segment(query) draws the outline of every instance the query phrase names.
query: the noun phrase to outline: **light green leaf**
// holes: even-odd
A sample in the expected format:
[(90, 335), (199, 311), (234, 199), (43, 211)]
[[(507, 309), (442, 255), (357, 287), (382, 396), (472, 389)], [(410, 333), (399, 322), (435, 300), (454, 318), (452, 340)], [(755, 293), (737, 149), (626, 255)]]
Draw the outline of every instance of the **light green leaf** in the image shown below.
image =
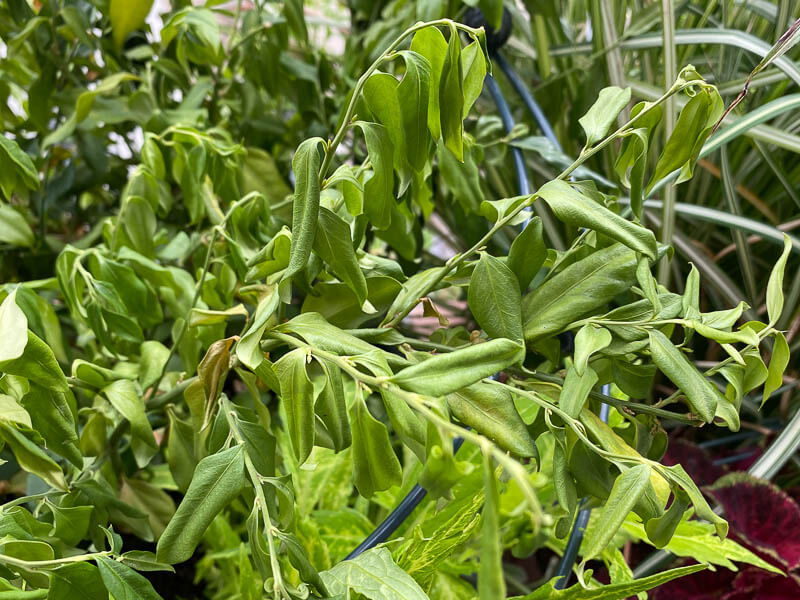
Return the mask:
[(402, 120), (405, 137), (405, 147), (407, 159), (412, 168), (419, 172), (423, 170), (429, 155), (430, 137), (428, 126), (429, 99), (431, 95), (431, 85), (432, 75), (430, 62), (423, 56), (413, 51), (402, 51), (398, 53), (403, 57), (406, 67), (406, 72), (397, 89), (398, 97), (402, 111)]
[(453, 415), (462, 423), (474, 429), (497, 443), (502, 448), (520, 457), (533, 457), (538, 454), (533, 440), (514, 403), (512, 395), (506, 388), (485, 383), (476, 383), (447, 396), (447, 403)]
[(0, 202), (0, 239), (6, 244), (13, 246), (29, 248), (34, 245), (35, 237), (28, 223), (21, 213), (10, 206)]
[(16, 302), (17, 287), (3, 300), (0, 306), (0, 362), (16, 359), (22, 355), (28, 342), (28, 319)]
[[(462, 118), (466, 118), (470, 110), (482, 91), (484, 79), (486, 74), (486, 65), (482, 49), (477, 41), (474, 41), (462, 49), (461, 56), (461, 66), (464, 79), (463, 85), (464, 91), (464, 102)], [(502, 0), (496, 3), (500, 5), (502, 11)]]
[(364, 185), (365, 212), (373, 226), (378, 229), (387, 229), (391, 223), (394, 200), (393, 189), (394, 185), (393, 168), (393, 149), (386, 128), (378, 124), (359, 121), (354, 124), (362, 130), (366, 144), (370, 161), (372, 165), (372, 175)]
[(196, 468), (190, 485), (174, 516), (170, 521), (158, 542), (157, 549), (157, 561), (172, 564), (183, 562), (191, 557), (198, 543), (217, 514), (239, 495), (246, 482), (243, 447), (237, 445), (207, 457), (200, 461)]
[(657, 330), (651, 330), (649, 334), (650, 338), (650, 350), (653, 361), (658, 367), (685, 395), (693, 411), (707, 423), (713, 420), (718, 402), (725, 402), (725, 400), (711, 382), (706, 379), (688, 359), (664, 334)]
[(126, 0), (110, 0), (109, 11), (109, 16), (111, 23), (114, 42), (117, 50), (121, 49), (124, 42), (129, 34), (143, 25), (148, 14), (153, 4), (153, 0), (138, 0), (134, 1)]
[(594, 200), (580, 193), (568, 183), (560, 180), (553, 180), (542, 186), (536, 195), (544, 199), (559, 219), (570, 225), (589, 228), (604, 234), (617, 241), (645, 255), (653, 261), (657, 255), (657, 246), (653, 232), (618, 215)]
[(611, 343), (612, 339), (611, 333), (607, 329), (588, 324), (580, 329), (575, 337), (574, 367), (577, 374), (582, 376), (584, 371), (587, 367), (589, 358), (595, 353), (605, 348)]
[(768, 370), (768, 375), (764, 385), (762, 405), (768, 400), (772, 393), (782, 386), (783, 382), (783, 374), (790, 360), (790, 350), (786, 338), (782, 332), (775, 332), (773, 340), (774, 340), (771, 357)]
[(315, 434), (315, 418), (314, 414), (315, 390), (306, 370), (308, 355), (305, 350), (298, 348), (288, 353), (275, 363), (276, 371), (280, 382), (281, 394), (281, 399), (287, 420), (286, 427), (298, 462), (302, 464), (308, 457), (314, 444)]
[(439, 90), (439, 107), (442, 137), (445, 145), (459, 161), (463, 161), (463, 124), (464, 98), (463, 79), (461, 56), (461, 40), (455, 27), (451, 27), (446, 57), (442, 69)]
[(352, 560), (342, 561), (332, 569), (319, 573), (330, 593), (344, 596), (351, 590), (371, 600), (429, 600), (427, 595), (413, 578), (395, 564), (388, 549), (384, 548), (375, 548), (364, 553)]
[(17, 176), (21, 178), (27, 188), (36, 190), (39, 186), (39, 178), (37, 170), (30, 156), (21, 149), (16, 141), (10, 139), (5, 136), (0, 136), (0, 150), (14, 166), (14, 171)]
[(4, 440), (13, 453), (21, 468), (27, 472), (38, 476), (54, 488), (64, 491), (68, 490), (67, 484), (60, 466), (56, 463), (35, 443), (14, 425), (0, 419), (0, 439)]
[(113, 596), (115, 600), (162, 600), (160, 595), (155, 591), (151, 583), (144, 577), (123, 563), (105, 556), (98, 556), (95, 560), (106, 588)]
[(320, 138), (316, 137), (303, 141), (298, 148), (292, 160), (292, 166), (296, 180), (293, 207), (291, 249), (289, 263), (283, 276), (284, 280), (288, 279), (301, 271), (309, 260), (317, 229), (320, 197), (320, 189), (319, 172), (321, 165), (321, 160), (318, 147), (325, 142)]
[(629, 290), (635, 278), (636, 254), (620, 243), (600, 250), (569, 266), (525, 296), (522, 305), (525, 340), (529, 343), (558, 334), (568, 325), (605, 305), (620, 293)]
[(767, 311), (769, 318), (769, 326), (774, 326), (780, 318), (784, 307), (784, 301), (783, 286), (786, 264), (792, 248), (791, 240), (788, 235), (784, 234), (784, 248), (782, 253), (772, 270), (768, 281), (766, 299), (767, 307)]
[(577, 418), (580, 414), (587, 399), (594, 386), (598, 380), (598, 375), (591, 367), (585, 366), (582, 374), (579, 374), (577, 368), (574, 366), (567, 370), (564, 384), (559, 399), (559, 407), (572, 417)]
[[(359, 389), (348, 410), (351, 427), (352, 441), (353, 475), (354, 482), (360, 494), (368, 499), (376, 493), (401, 483), (402, 473), (399, 461), (392, 447), (386, 426), (371, 415)], [(330, 585), (324, 577), (326, 585)]]
[(333, 212), (324, 207), (320, 207), (318, 227), (314, 243), (314, 250), (320, 257), (332, 267), (335, 275), (348, 285), (356, 295), (361, 305), (365, 302), (367, 295), (367, 286), (365, 277), (360, 267), (354, 250), (349, 225)]
[(427, 115), (428, 127), (435, 141), (441, 136), (440, 109), (440, 84), (445, 61), (448, 51), (448, 44), (441, 32), (437, 27), (430, 26), (418, 31), (412, 40), (410, 50), (419, 54), (427, 60), (431, 67), (430, 90)]
[(547, 256), (547, 249), (544, 242), (542, 220), (537, 216), (531, 219), (520, 234), (513, 240), (507, 259), (506, 264), (516, 276), (518, 280), (520, 291), (525, 294), (530, 283), (542, 267)]
[(130, 423), (131, 435), (131, 444), (137, 464), (141, 467), (146, 466), (150, 460), (158, 451), (158, 445), (155, 440), (152, 430), (145, 414), (145, 408), (133, 382), (129, 380), (118, 380), (105, 387), (102, 391), (113, 407)]
[(108, 600), (108, 593), (97, 567), (87, 562), (81, 562), (62, 566), (50, 572), (50, 583), (48, 600)]
[(650, 481), (651, 469), (648, 465), (641, 464), (628, 469), (616, 479), (609, 496), (599, 516), (599, 522), (603, 525), (591, 529), (590, 533), (585, 542), (585, 549), (583, 553), (584, 561), (590, 560), (598, 555), (609, 544), (616, 533), (645, 491)]
[(622, 89), (618, 87), (611, 86), (605, 88), (600, 91), (598, 98), (589, 110), (579, 121), (586, 135), (586, 146), (589, 147), (602, 140), (620, 113), (628, 104), (631, 98), (631, 88)]
[(470, 310), (478, 323), (490, 338), (505, 338), (522, 341), (521, 298), (519, 283), (513, 272), (500, 260), (483, 252), (473, 271), (468, 290), (468, 301)]
[(452, 393), (519, 362), (524, 356), (524, 349), (520, 343), (501, 338), (474, 345), (447, 353), (437, 355), (401, 370), (388, 380), (405, 389), (429, 396), (443, 396)]
[(50, 390), (63, 393), (69, 393), (70, 389), (65, 376), (58, 364), (52, 351), (47, 344), (29, 330), (27, 330), (27, 342), (21, 355), (14, 359), (0, 362), (0, 372), (24, 377)]

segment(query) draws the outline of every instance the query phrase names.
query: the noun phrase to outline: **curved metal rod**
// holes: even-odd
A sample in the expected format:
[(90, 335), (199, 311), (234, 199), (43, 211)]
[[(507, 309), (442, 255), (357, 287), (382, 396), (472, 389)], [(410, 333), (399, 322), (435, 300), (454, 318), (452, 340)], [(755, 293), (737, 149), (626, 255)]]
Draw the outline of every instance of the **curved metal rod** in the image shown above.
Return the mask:
[(514, 69), (506, 60), (502, 54), (498, 51), (494, 56), (496, 62), (520, 97), (541, 130), (543, 134), (559, 151), (563, 151), (554, 131), (548, 120), (528, 89), (524, 84)]

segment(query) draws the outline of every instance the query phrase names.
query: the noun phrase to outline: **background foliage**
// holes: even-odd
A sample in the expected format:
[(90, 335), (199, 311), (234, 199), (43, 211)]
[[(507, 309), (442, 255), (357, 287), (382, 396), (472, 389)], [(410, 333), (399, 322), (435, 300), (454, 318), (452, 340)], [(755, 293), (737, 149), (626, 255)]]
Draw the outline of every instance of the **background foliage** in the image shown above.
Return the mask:
[[(796, 552), (735, 508), (763, 499), (770, 513), (794, 524), (800, 512), (787, 492), (724, 470), (745, 469), (792, 415), (800, 281), (796, 272), (798, 194), (797, 67), (793, 59), (795, 3), (614, 0), (507, 2), (514, 33), (502, 52), (540, 103), (559, 144), (543, 136), (494, 64), (518, 125), (507, 132), (483, 84), (495, 49), (459, 2), (175, 2), (152, 9), (148, 1), (0, 1), (2, 120), (0, 184), (0, 430), (4, 503), (0, 509), (0, 597), (27, 598), (203, 598), (625, 598), (673, 580), (663, 594), (715, 585), (739, 598), (760, 584), (796, 598)], [(343, 560), (418, 480), (430, 493), (392, 542), (349, 561)], [(558, 592), (553, 569), (579, 508), (594, 507), (573, 588)], [(699, 564), (632, 575), (650, 547), (664, 548)], [(517, 193), (513, 148), (522, 149), (535, 194)], [(780, 462), (776, 482), (791, 493), (798, 472)], [(740, 574), (713, 581), (703, 565), (734, 569), (747, 564)], [(490, 23), (501, 23), (502, 2), (480, 1)], [(746, 85), (750, 93), (711, 131)], [(713, 513), (708, 499), (724, 507), (729, 523)], [(612, 406), (606, 425), (600, 403)]]

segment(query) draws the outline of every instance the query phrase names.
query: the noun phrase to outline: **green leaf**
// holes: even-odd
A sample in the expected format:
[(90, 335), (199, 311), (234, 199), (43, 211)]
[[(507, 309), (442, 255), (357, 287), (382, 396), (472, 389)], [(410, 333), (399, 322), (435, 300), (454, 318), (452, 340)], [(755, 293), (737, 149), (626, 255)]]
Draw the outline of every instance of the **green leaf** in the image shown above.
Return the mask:
[(4, 299), (0, 307), (0, 362), (16, 359), (22, 356), (28, 341), (28, 322), (27, 318), (16, 302), (17, 287)]
[(239, 495), (246, 483), (243, 447), (237, 445), (207, 457), (200, 461), (196, 468), (190, 485), (174, 516), (170, 521), (158, 542), (156, 555), (158, 561), (173, 564), (183, 562), (191, 557), (198, 543), (217, 514)]
[(321, 165), (321, 158), (319, 152), (319, 146), (325, 142), (320, 138), (316, 137), (303, 141), (298, 148), (292, 160), (292, 166), (296, 180), (293, 207), (291, 248), (289, 263), (282, 279), (286, 280), (295, 275), (305, 268), (310, 256), (316, 234), (320, 199), (320, 189), (319, 172)]
[(437, 140), (442, 135), (440, 108), (440, 84), (445, 61), (448, 51), (448, 44), (441, 32), (437, 27), (430, 26), (420, 30), (414, 36), (411, 43), (410, 49), (425, 58), (430, 65), (430, 92), (428, 102), (427, 119), (428, 127), (433, 138)]
[(306, 367), (308, 356), (306, 351), (298, 348), (284, 355), (275, 365), (281, 388), (281, 399), (287, 420), (286, 427), (297, 461), (302, 464), (308, 457), (314, 444), (315, 434), (315, 417), (314, 413), (315, 393), (314, 387), (307, 374)]
[[(353, 466), (353, 480), (360, 494), (368, 499), (376, 493), (401, 483), (402, 473), (399, 461), (392, 447), (386, 426), (371, 415), (359, 389), (348, 410), (351, 425)], [(323, 573), (323, 579), (330, 589), (331, 585)]]
[(320, 361), (325, 373), (325, 385), (315, 404), (315, 412), (324, 425), (327, 432), (331, 438), (335, 451), (338, 452), (350, 446), (351, 442), (350, 424), (347, 418), (347, 409), (341, 371), (337, 366), (324, 361)]
[(359, 301), (363, 305), (367, 296), (367, 287), (366, 280), (357, 260), (352, 241), (349, 227), (346, 222), (333, 212), (322, 206), (319, 212), (319, 218), (317, 231), (314, 241), (314, 251), (333, 268), (333, 273), (349, 286), (356, 295)]
[(589, 358), (595, 353), (600, 351), (608, 346), (612, 340), (611, 334), (607, 329), (588, 324), (580, 329), (575, 337), (574, 367), (577, 374), (582, 376), (588, 364)]
[(340, 562), (332, 569), (319, 573), (330, 593), (344, 596), (351, 590), (371, 600), (428, 600), (428, 597), (413, 578), (395, 564), (388, 549), (381, 547), (365, 552), (354, 559)]
[(534, 592), (525, 596), (517, 596), (508, 600), (624, 600), (637, 594), (657, 587), (675, 579), (707, 569), (707, 565), (697, 564), (664, 571), (650, 576), (640, 578), (632, 581), (606, 585), (596, 588), (585, 588), (579, 583), (566, 589), (558, 589), (554, 587), (558, 580), (554, 579)]
[(572, 417), (577, 418), (580, 414), (587, 399), (594, 386), (598, 380), (598, 374), (590, 367), (585, 367), (583, 373), (579, 374), (577, 368), (574, 366), (567, 371), (562, 391), (559, 397), (559, 407)]
[(645, 255), (653, 261), (657, 256), (657, 246), (653, 232), (620, 216), (579, 192), (568, 183), (560, 180), (552, 180), (541, 187), (536, 195), (545, 200), (558, 218), (569, 225), (589, 228), (601, 233)]
[(123, 563), (105, 556), (100, 556), (95, 559), (104, 584), (115, 600), (162, 600), (160, 595), (155, 591), (151, 583), (144, 577)]
[(0, 439), (4, 440), (13, 453), (21, 468), (27, 472), (38, 476), (54, 488), (64, 491), (68, 489), (61, 467), (56, 463), (35, 443), (14, 425), (0, 419)]
[(767, 311), (769, 318), (769, 327), (774, 326), (780, 318), (784, 307), (784, 301), (783, 286), (786, 264), (792, 248), (791, 240), (788, 235), (784, 234), (784, 248), (782, 253), (772, 270), (768, 281), (766, 299)]
[(21, 178), (26, 187), (33, 190), (39, 188), (39, 178), (37, 170), (30, 156), (20, 148), (17, 142), (3, 135), (0, 139), (0, 152), (5, 155), (10, 162), (14, 164), (14, 171), (17, 176)]
[(33, 246), (35, 242), (35, 236), (30, 226), (22, 214), (10, 206), (0, 202), (0, 238), (6, 244), (13, 246), (29, 248)]
[(516, 275), (520, 290), (523, 294), (544, 263), (547, 256), (547, 249), (544, 242), (542, 220), (537, 216), (531, 219), (520, 234), (514, 240), (510, 248), (506, 263), (509, 269)]
[(392, 426), (395, 432), (405, 445), (415, 453), (422, 463), (426, 460), (426, 428), (419, 418), (403, 399), (391, 389), (387, 388), (380, 390), (383, 403)]
[(722, 115), (724, 110), (724, 104), (718, 92), (704, 87), (697, 91), (681, 111), (674, 129), (662, 151), (647, 189), (647, 194), (653, 189), (656, 183), (678, 168), (682, 170), (675, 184), (680, 183), (692, 177), (694, 165), (706, 140), (711, 134), (713, 127)]
[(787, 367), (790, 359), (790, 350), (786, 339), (783, 333), (778, 331), (774, 335), (774, 341), (768, 371), (768, 375), (764, 385), (763, 397), (761, 407), (768, 400), (772, 393), (782, 386), (783, 382), (783, 374)]
[(558, 334), (568, 325), (605, 305), (620, 293), (629, 290), (635, 278), (636, 254), (620, 243), (598, 251), (570, 265), (523, 298), (522, 309), (525, 339), (528, 344)]
[(30, 331), (27, 331), (27, 342), (21, 355), (14, 359), (0, 361), (0, 372), (27, 378), (48, 389), (63, 393), (69, 393), (70, 389), (65, 376), (58, 364), (52, 351), (47, 344)]
[(586, 114), (578, 120), (586, 135), (586, 147), (592, 146), (603, 139), (621, 111), (627, 106), (631, 98), (631, 88), (622, 89), (618, 87), (611, 86), (605, 88), (600, 91), (598, 98)]
[(584, 561), (588, 561), (600, 554), (611, 541), (613, 537), (646, 489), (650, 481), (651, 469), (648, 465), (642, 464), (629, 468), (616, 479), (608, 498), (599, 517), (600, 526), (592, 528), (585, 542), (586, 548), (583, 553)]
[(393, 168), (393, 148), (385, 126), (359, 121), (354, 125), (360, 128), (364, 136), (370, 161), (372, 165), (372, 175), (364, 185), (365, 206), (364, 210), (372, 225), (377, 229), (387, 229), (391, 223), (394, 200), (393, 189), (394, 185)]
[(138, 465), (143, 467), (147, 465), (152, 457), (158, 452), (158, 445), (155, 440), (153, 432), (146, 416), (144, 404), (140, 398), (134, 383), (129, 380), (118, 380), (103, 388), (102, 392), (111, 404), (130, 424), (132, 449)]
[(154, 0), (140, 0), (135, 2), (131, 2), (127, 0), (110, 0), (109, 9), (109, 16), (112, 28), (113, 37), (116, 48), (119, 51), (129, 34), (144, 25), (146, 17), (149, 13)]
[(537, 457), (536, 446), (523, 420), (516, 408), (512, 395), (506, 388), (486, 383), (475, 383), (445, 397), (452, 413), (459, 421), (492, 440), (505, 450), (522, 457)]
[(71, 392), (67, 394), (46, 389), (32, 382), (29, 391), (21, 400), (22, 405), (30, 415), (33, 428), (43, 436), (47, 448), (66, 458), (75, 466), (79, 468), (83, 468), (83, 458), (77, 446), (78, 438), (76, 427), (76, 416), (73, 412), (75, 402)]
[(11, 396), (4, 394), (0, 394), (0, 418), (10, 422), (19, 424), (29, 429), (32, 428), (31, 418), (28, 412)]
[(483, 468), (485, 499), (482, 516), (480, 563), (478, 577), (478, 588), (480, 600), (494, 600), (506, 597), (506, 589), (503, 566), (503, 542), (500, 526), (500, 502), (495, 475), (494, 463), (488, 453), (483, 454)]
[[(400, 82), (392, 75), (377, 71), (366, 80), (362, 94), (370, 111), (380, 125), (384, 127), (392, 146), (392, 162), (399, 173), (407, 173), (407, 161), (406, 138), (403, 122), (403, 110), (399, 96), (399, 90)], [(427, 110), (427, 96), (425, 97), (425, 105)]]
[(402, 121), (405, 138), (405, 148), (407, 159), (412, 168), (418, 172), (423, 170), (427, 162), (429, 154), (430, 138), (428, 126), (429, 99), (431, 95), (431, 85), (432, 75), (430, 62), (423, 56), (413, 51), (402, 51), (398, 54), (405, 60), (406, 72), (397, 89), (398, 98), (402, 112)]
[(108, 593), (97, 567), (86, 562), (79, 562), (62, 566), (50, 572), (50, 583), (48, 600), (108, 600)]
[(712, 422), (716, 411), (717, 403), (726, 401), (712, 383), (706, 379), (688, 359), (664, 334), (657, 330), (651, 330), (649, 334), (650, 338), (650, 350), (653, 361), (656, 365), (685, 395), (694, 413), (706, 422)]
[(463, 161), (463, 124), (464, 98), (463, 79), (461, 56), (461, 41), (456, 28), (451, 26), (446, 57), (442, 69), (439, 87), (439, 107), (442, 137), (445, 145), (459, 161)]
[[(464, 79), (463, 84), (464, 103), (462, 115), (462, 119), (466, 117), (474, 103), (481, 93), (486, 72), (486, 65), (482, 49), (477, 41), (474, 41), (462, 49), (461, 54), (461, 67)], [(502, 0), (495, 3), (499, 4), (502, 12)]]
[(524, 356), (523, 347), (517, 342), (501, 338), (438, 355), (401, 370), (388, 380), (405, 389), (429, 396), (443, 396), (450, 394), (521, 361)]
[(519, 283), (513, 272), (500, 260), (483, 252), (473, 271), (468, 290), (468, 301), (470, 310), (478, 323), (490, 338), (505, 338), (521, 341), (523, 337), (521, 311), (521, 297)]

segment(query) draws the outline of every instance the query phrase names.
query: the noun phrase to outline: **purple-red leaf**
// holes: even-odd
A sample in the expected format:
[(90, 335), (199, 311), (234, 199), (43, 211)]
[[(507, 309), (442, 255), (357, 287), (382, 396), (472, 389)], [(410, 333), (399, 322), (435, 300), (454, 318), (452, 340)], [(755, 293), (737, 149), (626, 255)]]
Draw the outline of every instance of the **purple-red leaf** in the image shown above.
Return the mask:
[(724, 467), (715, 465), (707, 450), (690, 441), (678, 438), (671, 438), (666, 452), (662, 460), (663, 464), (669, 466), (680, 464), (696, 484), (702, 486), (712, 484), (728, 472)]
[(772, 484), (754, 478), (744, 473), (734, 473), (724, 477), (706, 491), (722, 505), (733, 534), (754, 551), (770, 562), (778, 561), (779, 565), (786, 567), (790, 570), (800, 566), (800, 507), (789, 495)]

